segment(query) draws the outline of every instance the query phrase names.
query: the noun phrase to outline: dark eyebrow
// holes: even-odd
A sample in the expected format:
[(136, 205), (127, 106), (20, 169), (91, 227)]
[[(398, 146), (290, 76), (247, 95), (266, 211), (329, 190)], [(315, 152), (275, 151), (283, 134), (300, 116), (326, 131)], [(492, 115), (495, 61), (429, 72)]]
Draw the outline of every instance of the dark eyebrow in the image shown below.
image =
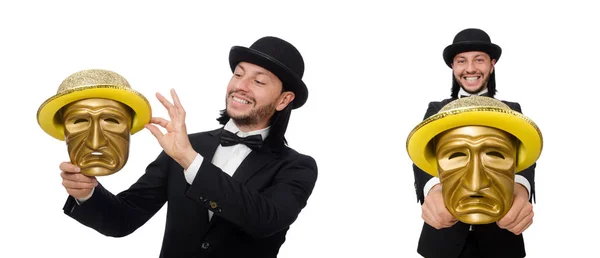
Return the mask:
[[(254, 74), (254, 76), (259, 75), (264, 75), (268, 76), (269, 75), (265, 72), (260, 71), (256, 71)], [(243, 70), (245, 73), (245, 71), (244, 67), (240, 64), (239, 64), (236, 66)]]
[(237, 67), (239, 67), (242, 71), (246, 71), (245, 70), (241, 64), (238, 64)]

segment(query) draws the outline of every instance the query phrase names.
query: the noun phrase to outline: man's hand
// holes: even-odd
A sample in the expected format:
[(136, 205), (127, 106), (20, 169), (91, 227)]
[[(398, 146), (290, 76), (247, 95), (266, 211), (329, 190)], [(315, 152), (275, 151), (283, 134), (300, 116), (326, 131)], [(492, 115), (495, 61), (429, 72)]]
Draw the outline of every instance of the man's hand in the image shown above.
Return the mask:
[(515, 182), (513, 201), (512, 206), (508, 213), (501, 219), (497, 221), (497, 225), (501, 228), (506, 229), (517, 235), (521, 234), (524, 231), (533, 223), (533, 205), (528, 201), (529, 195), (525, 187)]
[(441, 184), (437, 184), (431, 189), (425, 198), (422, 206), (422, 217), (425, 222), (429, 225), (437, 229), (447, 228), (452, 226), (459, 221), (446, 209), (444, 203)]
[[(185, 169), (187, 169), (193, 161), (197, 154), (192, 147), (188, 137), (185, 122), (185, 112), (174, 89), (171, 89), (171, 93), (174, 103), (173, 105), (163, 96), (159, 93), (156, 93), (157, 98), (167, 110), (171, 121), (162, 118), (154, 117), (150, 120), (150, 124), (146, 124), (145, 127), (154, 135), (165, 152)], [(157, 124), (167, 130), (167, 134), (163, 134), (156, 126), (151, 124)]]
[(59, 167), (61, 171), (61, 176), (63, 180), (62, 184), (65, 188), (68, 194), (72, 196), (77, 199), (81, 199), (87, 197), (91, 192), (98, 184), (98, 183), (95, 177), (86, 176), (80, 173), (80, 169), (76, 166), (68, 162), (62, 162)]

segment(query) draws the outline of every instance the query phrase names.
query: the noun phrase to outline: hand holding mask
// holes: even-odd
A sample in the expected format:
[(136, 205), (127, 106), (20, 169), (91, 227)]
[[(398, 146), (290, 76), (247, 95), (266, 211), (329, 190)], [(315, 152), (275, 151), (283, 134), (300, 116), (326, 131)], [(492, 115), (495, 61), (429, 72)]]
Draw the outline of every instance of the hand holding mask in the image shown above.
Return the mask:
[(71, 162), (80, 168), (82, 174), (89, 176), (101, 176), (108, 175), (118, 172), (127, 162), (129, 151), (130, 136), (141, 130), (149, 122), (151, 115), (151, 108), (146, 98), (138, 92), (133, 90), (125, 79), (118, 74), (107, 70), (92, 69), (75, 73), (65, 79), (59, 87), (57, 94), (45, 101), (40, 107), (37, 114), (38, 123), (43, 130), (51, 136), (66, 143)]
[(515, 174), (531, 166), (540, 156), (543, 142), (541, 133), (536, 125), (530, 119), (515, 111), (500, 101), (487, 97), (474, 96), (456, 100), (446, 105), (436, 114), (426, 119), (411, 132), (407, 141), (407, 150), (415, 165), (433, 176), (439, 176), (445, 205), (449, 212), (460, 221), (470, 224), (486, 224), (500, 220), (512, 207)]

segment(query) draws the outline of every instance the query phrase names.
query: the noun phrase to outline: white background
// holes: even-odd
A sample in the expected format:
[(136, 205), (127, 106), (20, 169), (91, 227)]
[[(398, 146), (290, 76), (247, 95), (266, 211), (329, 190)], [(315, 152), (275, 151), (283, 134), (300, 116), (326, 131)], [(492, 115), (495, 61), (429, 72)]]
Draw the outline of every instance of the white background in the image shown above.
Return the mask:
[[(167, 96), (170, 88), (176, 89), (188, 114), (188, 132), (197, 132), (217, 128), (218, 111), (224, 107), (225, 88), (231, 75), (228, 63), (229, 48), (234, 45), (248, 46), (262, 36), (278, 36), (294, 44), (304, 56), (306, 67), (304, 79), (310, 90), (307, 105), (293, 112), (287, 135), (290, 146), (317, 159), (320, 177), (308, 204), (290, 230), (279, 257), (419, 257), (416, 250), (422, 222), (414, 190), (411, 163), (404, 147), (407, 134), (423, 117), (429, 101), (445, 99), (450, 95), (451, 71), (443, 62), (442, 51), (460, 30), (470, 27), (483, 28), (504, 51), (497, 65), (498, 98), (521, 103), (524, 113), (537, 123), (544, 135), (544, 149), (536, 171), (537, 195), (534, 223), (524, 234), (528, 257), (589, 257), (597, 254), (597, 224), (598, 129), (592, 125), (598, 116), (597, 110), (599, 46), (597, 9), (578, 1), (563, 1), (559, 4), (542, 1), (453, 1), (400, 3), (396, 1), (329, 2), (277, 1), (3, 1), (0, 5), (0, 64), (2, 161), (0, 226), (3, 238), (0, 249), (0, 257), (157, 257), (160, 251), (165, 222), (165, 207), (135, 233), (123, 238), (106, 237), (66, 216), (61, 209), (68, 195), (61, 184), (58, 165), (68, 158), (65, 144), (47, 135), (39, 128), (35, 116), (40, 104), (55, 93), (63, 79), (76, 71), (92, 68), (108, 69), (119, 73), (150, 100), (155, 116), (169, 117), (154, 95), (157, 91)], [(148, 130), (132, 135), (130, 160), (121, 172), (99, 179), (113, 194), (125, 190), (143, 174), (145, 168), (160, 152), (160, 147)]]

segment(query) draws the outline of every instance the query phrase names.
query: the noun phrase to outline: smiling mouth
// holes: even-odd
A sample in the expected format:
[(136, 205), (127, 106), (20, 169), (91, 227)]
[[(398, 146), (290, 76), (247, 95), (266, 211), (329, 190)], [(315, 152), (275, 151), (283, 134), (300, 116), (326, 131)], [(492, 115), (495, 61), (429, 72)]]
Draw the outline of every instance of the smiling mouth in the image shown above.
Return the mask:
[(232, 96), (232, 100), (238, 103), (248, 105), (246, 104), (250, 104), (250, 101), (236, 97), (237, 96)]
[(482, 77), (480, 76), (467, 76), (463, 77), (463, 79), (469, 82), (473, 82), (476, 81)]

